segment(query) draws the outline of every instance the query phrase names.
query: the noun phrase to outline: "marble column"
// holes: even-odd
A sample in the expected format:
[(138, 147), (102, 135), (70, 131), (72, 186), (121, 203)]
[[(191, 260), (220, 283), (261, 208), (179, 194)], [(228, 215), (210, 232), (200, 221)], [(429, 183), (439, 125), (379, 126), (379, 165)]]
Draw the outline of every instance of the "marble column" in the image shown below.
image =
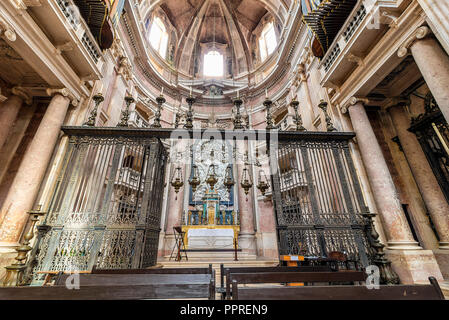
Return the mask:
[(417, 29), (415, 32), (398, 51), (398, 56), (403, 57), (407, 54), (409, 49), (426, 82), (445, 118), (449, 123), (449, 91), (447, 90), (449, 87), (449, 57), (434, 38), (428, 37), (430, 33), (430, 29), (424, 26)]
[(12, 184), (0, 212), (0, 245), (7, 246), (17, 244), (20, 238), (28, 217), (27, 212), (31, 210), (43, 179), (49, 163), (68, 109), (70, 102), (67, 90), (54, 90), (54, 95), (41, 121), (40, 125), (27, 149), (22, 161), (19, 169)]
[(23, 97), (20, 96), (13, 93), (9, 98), (0, 105), (0, 151), (3, 146), (11, 130), (16, 119), (20, 109), (24, 101)]
[[(309, 131), (313, 131), (316, 129), (313, 125), (315, 115), (313, 106), (312, 101), (310, 96), (310, 92), (305, 71), (305, 68), (303, 64), (301, 64), (298, 69), (299, 75), (298, 74), (299, 78), (298, 77), (299, 83), (299, 87), (303, 85), (305, 97), (306, 97), (307, 104), (307, 108), (308, 109), (304, 110), (304, 106), (301, 106), (301, 111), (304, 121), (304, 125)], [(305, 113), (307, 116), (306, 118), (304, 115)]]
[(415, 135), (407, 130), (410, 126), (410, 120), (404, 109), (406, 103), (401, 103), (388, 109), (404, 152), (410, 166), (412, 172), (427, 208), (428, 209), (440, 238), (439, 247), (441, 249), (449, 250), (449, 206), (423, 151)]
[(393, 181), (383, 154), (367, 115), (362, 101), (353, 98), (352, 104), (349, 108), (349, 113), (354, 130), (357, 136), (357, 140), (361, 154), (372, 189), (377, 207), (382, 219), (387, 240), (388, 249), (404, 249), (406, 250), (421, 249), (413, 237), (398, 197), (398, 194)]
[(417, 1), (423, 10), (426, 16), (426, 22), (427, 22), (446, 51), (449, 55), (449, 26), (447, 23), (447, 18), (449, 14), (449, 4), (447, 1), (437, 0), (417, 0)]
[[(244, 162), (237, 158), (236, 164), (237, 175), (235, 181), (235, 189), (238, 193), (239, 209), (240, 230), (238, 242), (239, 248), (243, 249), (244, 252), (251, 254), (256, 254), (257, 250), (255, 234), (254, 215), (254, 211), (252, 197), (254, 197), (253, 188), (250, 188), (248, 194), (245, 194), (244, 190), (241, 186), (242, 177), (245, 166)], [(237, 149), (239, 154), (242, 155), (248, 150), (248, 144), (243, 141), (237, 141)], [(255, 183), (255, 177), (252, 176), (251, 171), (252, 171), (249, 165), (247, 174), (251, 175), (252, 182)]]

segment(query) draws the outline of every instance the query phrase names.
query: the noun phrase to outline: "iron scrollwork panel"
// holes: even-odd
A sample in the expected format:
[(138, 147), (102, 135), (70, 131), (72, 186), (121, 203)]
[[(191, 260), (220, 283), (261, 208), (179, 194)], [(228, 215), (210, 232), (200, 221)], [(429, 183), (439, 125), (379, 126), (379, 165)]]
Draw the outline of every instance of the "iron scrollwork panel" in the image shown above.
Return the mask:
[(273, 189), (276, 202), (276, 216), (280, 254), (301, 254), (318, 257), (326, 257), (329, 252), (336, 251), (345, 252), (350, 260), (356, 261), (365, 266), (370, 263), (370, 250), (364, 230), (366, 226), (362, 215), (366, 210), (360, 187), (357, 180), (346, 140), (314, 140), (291, 141), (287, 140), (279, 143), (277, 156), (278, 174), (273, 175)]
[[(98, 268), (123, 268), (140, 267), (145, 256), (157, 257), (157, 249), (162, 201), (160, 187), (164, 182), (166, 152), (161, 142), (156, 138), (95, 136), (71, 136), (55, 191), (49, 209), (49, 213), (43, 223), (48, 231), (41, 236), (34, 260), (36, 265), (31, 270), (35, 282), (43, 281), (38, 271), (77, 271), (90, 270), (95, 263)], [(155, 265), (156, 259), (146, 259), (146, 266)], [(153, 233), (152, 237), (147, 235)]]

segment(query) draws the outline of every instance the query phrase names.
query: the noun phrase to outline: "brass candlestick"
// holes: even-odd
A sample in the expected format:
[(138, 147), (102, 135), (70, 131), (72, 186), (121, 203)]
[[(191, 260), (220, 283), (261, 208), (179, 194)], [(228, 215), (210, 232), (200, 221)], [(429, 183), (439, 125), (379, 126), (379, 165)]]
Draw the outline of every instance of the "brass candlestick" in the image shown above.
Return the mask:
[(235, 118), (233, 122), (234, 126), (234, 129), (244, 129), (244, 127), (242, 123), (242, 117), (240, 111), (240, 106), (242, 105), (243, 101), (239, 98), (238, 98), (234, 100), (234, 104), (236, 108), (236, 113)]
[(302, 132), (306, 131), (305, 127), (303, 126), (302, 119), (301, 115), (298, 112), (299, 101), (293, 100), (290, 104), (293, 108), (295, 112), (295, 121), (294, 121), (296, 125), (296, 131), (298, 131)]
[(128, 127), (128, 123), (130, 112), (130, 105), (135, 102), (134, 98), (130, 96), (126, 96), (128, 97), (125, 97), (126, 107), (124, 111), (122, 111), (122, 115), (121, 120), (117, 126), (120, 127)]
[(267, 97), (263, 104), (265, 106), (267, 114), (266, 117), (266, 125), (267, 123), (266, 129), (268, 130), (275, 129), (275, 127), (273, 123), (271, 112), (272, 101)]
[(153, 124), (152, 123), (151, 128), (161, 128), (160, 120), (161, 114), (162, 105), (166, 102), (166, 99), (161, 95), (160, 97), (159, 95), (156, 99), (158, 106)]
[(328, 103), (323, 100), (321, 100), (319, 105), (317, 106), (321, 109), (322, 109), (325, 115), (327, 130), (329, 132), (337, 131), (337, 130), (333, 125), (331, 121), (331, 119), (327, 112), (327, 109)]
[(87, 122), (84, 123), (84, 126), (95, 126), (98, 109), (99, 105), (104, 101), (104, 98), (101, 93), (99, 93), (93, 97), (93, 100), (95, 103), (94, 109), (91, 112)]
[(20, 286), (23, 285), (23, 281), (24, 271), (27, 268), (26, 263), (28, 252), (32, 250), (32, 246), (29, 246), (30, 242), (34, 237), (34, 229), (36, 224), (39, 220), (39, 217), (43, 216), (45, 213), (40, 211), (40, 207), (39, 210), (34, 210), (27, 212), (31, 217), (31, 223), (30, 227), (28, 231), (24, 236), (22, 245), (15, 249), (18, 253), (15, 258), (16, 262), (10, 266), (5, 267), (7, 271), (6, 275), (3, 282), (3, 286), (8, 287)]
[(193, 112), (192, 107), (193, 105), (196, 101), (196, 99), (190, 95), (190, 96), (186, 98), (186, 101), (189, 107), (187, 112), (186, 115), (186, 122), (184, 126), (184, 128), (188, 129), (192, 129), (193, 127)]
[(377, 215), (373, 213), (363, 213), (362, 215), (366, 221), (366, 234), (368, 238), (369, 243), (371, 247), (371, 254), (373, 262), (379, 267), (380, 276), (381, 284), (399, 284), (400, 282), (398, 275), (394, 271), (391, 266), (391, 262), (386, 258), (383, 249), (384, 245), (380, 243), (379, 239), (379, 235), (375, 229), (373, 219)]

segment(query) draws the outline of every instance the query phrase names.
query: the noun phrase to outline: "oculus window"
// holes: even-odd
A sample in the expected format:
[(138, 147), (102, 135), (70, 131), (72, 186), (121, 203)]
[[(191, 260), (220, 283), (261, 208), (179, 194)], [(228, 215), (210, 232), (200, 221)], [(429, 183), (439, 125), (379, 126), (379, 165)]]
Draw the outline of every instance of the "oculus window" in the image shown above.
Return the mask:
[(168, 34), (165, 27), (164, 23), (162, 22), (160, 18), (156, 18), (153, 22), (150, 32), (149, 36), (149, 40), (151, 45), (161, 56), (165, 58), (167, 52), (168, 40)]
[(272, 22), (268, 24), (267, 24), (263, 30), (259, 39), (259, 45), (260, 49), (261, 59), (263, 61), (270, 55), (273, 53), (276, 48), (277, 44), (277, 42), (273, 24)]
[(211, 77), (222, 77), (223, 75), (223, 55), (216, 51), (209, 51), (204, 57), (204, 76)]

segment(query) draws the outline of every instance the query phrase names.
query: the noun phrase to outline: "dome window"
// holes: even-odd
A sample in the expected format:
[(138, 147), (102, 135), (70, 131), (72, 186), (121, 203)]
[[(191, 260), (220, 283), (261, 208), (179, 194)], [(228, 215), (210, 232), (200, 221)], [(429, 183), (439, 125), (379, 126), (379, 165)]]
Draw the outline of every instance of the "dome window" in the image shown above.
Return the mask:
[(223, 55), (216, 51), (209, 51), (204, 57), (204, 76), (209, 77), (222, 77), (223, 75)]
[(261, 59), (263, 61), (270, 55), (273, 53), (276, 48), (277, 44), (276, 36), (275, 33), (273, 24), (272, 22), (268, 24), (267, 24), (263, 30), (259, 39), (259, 45), (260, 49)]
[(164, 58), (165, 58), (167, 52), (168, 40), (168, 34), (167, 32), (164, 24), (160, 18), (156, 18), (153, 22), (150, 32), (149, 36), (149, 40), (152, 47)]

